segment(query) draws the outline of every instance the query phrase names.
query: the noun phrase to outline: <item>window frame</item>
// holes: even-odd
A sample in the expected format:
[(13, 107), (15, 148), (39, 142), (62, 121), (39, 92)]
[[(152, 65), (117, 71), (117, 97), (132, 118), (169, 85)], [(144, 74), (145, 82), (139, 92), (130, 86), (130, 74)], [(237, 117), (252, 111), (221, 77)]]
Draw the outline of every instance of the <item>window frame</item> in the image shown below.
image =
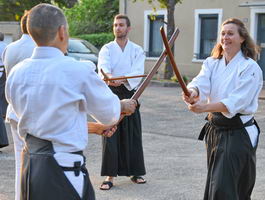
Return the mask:
[(213, 15), (213, 14), (217, 15), (217, 29), (218, 27), (217, 34), (217, 38), (220, 31), (220, 27), (221, 27), (223, 13), (222, 9), (195, 9), (194, 15), (195, 19), (194, 36), (194, 46), (192, 62), (197, 63), (201, 63), (206, 59), (198, 59), (197, 56), (200, 52), (201, 46), (200, 48), (201, 36), (201, 20), (200, 15)]
[[(150, 10), (145, 10), (144, 13), (144, 50), (145, 52), (149, 52), (150, 40), (150, 22), (149, 17), (152, 15), (163, 15), (164, 17), (164, 21), (167, 22), (167, 11), (165, 10), (156, 10), (158, 11)], [(151, 57), (147, 56), (146, 59), (149, 60), (156, 60), (160, 57)], [(167, 28), (166, 24), (164, 24), (164, 25), (164, 29), (166, 32)], [(164, 46), (163, 48), (162, 52), (164, 50)]]
[[(216, 32), (218, 29), (218, 15), (214, 14), (200, 14), (199, 16), (201, 20), (201, 28), (203, 24), (203, 22), (205, 23), (204, 19), (205, 20), (213, 19), (217, 20), (217, 24), (216, 25), (217, 29)], [(204, 57), (203, 52), (201, 52), (205, 50), (204, 47), (206, 46), (202, 45), (204, 40), (206, 40), (205, 36), (207, 35), (202, 35), (200, 37), (200, 49), (199, 54), (197, 54), (198, 59), (207, 59), (205, 58), (201, 58)], [(200, 33), (202, 34), (202, 32), (207, 32), (207, 29), (206, 31), (202, 29), (200, 29), (201, 31)], [(216, 33), (216, 37), (215, 38), (211, 38), (211, 39), (216, 40), (216, 39), (218, 35), (217, 31)], [(208, 58), (208, 55), (207, 56)]]
[(257, 41), (257, 34), (258, 18), (258, 14), (264, 14), (265, 12), (265, 7), (260, 7), (258, 8), (254, 7), (250, 7), (251, 12), (250, 17), (250, 35), (256, 43)]

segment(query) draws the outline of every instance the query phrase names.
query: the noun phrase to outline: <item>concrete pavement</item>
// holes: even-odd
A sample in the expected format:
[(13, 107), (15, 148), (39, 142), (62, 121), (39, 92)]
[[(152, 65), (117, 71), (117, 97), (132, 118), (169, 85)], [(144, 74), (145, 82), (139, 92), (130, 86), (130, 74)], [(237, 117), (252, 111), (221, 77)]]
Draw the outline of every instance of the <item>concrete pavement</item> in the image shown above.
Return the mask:
[[(204, 123), (205, 114), (195, 114), (188, 111), (185, 104), (181, 100), (181, 92), (179, 87), (166, 87), (152, 86), (147, 88), (140, 100), (143, 128), (143, 141), (147, 174), (145, 177), (148, 184), (140, 185), (133, 184), (128, 177), (119, 177), (115, 180), (113, 189), (109, 191), (102, 191), (98, 189), (104, 177), (100, 177), (101, 157), (101, 137), (94, 135), (90, 135), (88, 148), (84, 151), (87, 158), (87, 165), (96, 194), (98, 200), (202, 200), (206, 176), (206, 154), (204, 144), (205, 143), (197, 140), (199, 132)], [(1, 150), (4, 152), (0, 156), (0, 200), (14, 200), (14, 165), (13, 144), (8, 147)], [(260, 137), (259, 147), (257, 151), (257, 180), (252, 196), (252, 200), (265, 200), (265, 141), (263, 132)], [(262, 131), (265, 130), (265, 100), (259, 100), (260, 105), (256, 117)]]

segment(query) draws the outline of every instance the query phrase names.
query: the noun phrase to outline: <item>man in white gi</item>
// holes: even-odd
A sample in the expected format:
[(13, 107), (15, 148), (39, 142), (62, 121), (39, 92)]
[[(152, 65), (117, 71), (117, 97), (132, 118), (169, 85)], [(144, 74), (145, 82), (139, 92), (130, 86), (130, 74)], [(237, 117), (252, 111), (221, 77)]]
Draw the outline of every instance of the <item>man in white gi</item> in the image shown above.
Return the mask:
[[(88, 139), (87, 133), (108, 134), (107, 129), (117, 123), (121, 113), (131, 114), (136, 106), (136, 102), (132, 100), (127, 100), (120, 101), (99, 78), (95, 72), (84, 63), (76, 61), (63, 55), (67, 49), (69, 35), (67, 21), (62, 11), (58, 8), (49, 4), (39, 4), (31, 9), (28, 17), (27, 26), (29, 33), (37, 45), (31, 57), (17, 64), (9, 74), (6, 85), (6, 95), (9, 103), (18, 118), (18, 133), (24, 139), (26, 143), (22, 153), (21, 200), (57, 200), (61, 199), (66, 200), (95, 200), (94, 191), (89, 179), (88, 173), (85, 166), (85, 158), (82, 152), (86, 147)], [(88, 131), (87, 126), (87, 114), (91, 115), (99, 123), (90, 123)]]
[[(115, 134), (110, 138), (103, 138), (103, 154), (101, 176), (108, 176), (100, 187), (103, 190), (109, 190), (113, 185), (113, 177), (120, 176), (131, 176), (132, 181), (139, 184), (147, 182), (141, 176), (146, 174), (145, 169), (142, 142), (142, 136), (140, 112), (138, 107), (133, 115), (124, 118), (120, 123)], [(109, 77), (111, 77), (142, 75), (144, 71), (145, 54), (142, 48), (128, 39), (128, 34), (131, 28), (130, 21), (126, 15), (120, 15), (115, 16), (113, 26), (113, 32), (115, 36), (115, 40), (103, 46), (99, 53), (98, 65), (99, 73), (102, 69)], [(107, 82), (112, 91), (119, 96), (120, 99), (131, 98), (140, 83), (141, 78), (136, 78), (134, 79), (127, 79)]]
[[(29, 36), (26, 25), (28, 13), (28, 11), (26, 11), (22, 17), (20, 23), (22, 34), (23, 32), (22, 37), (18, 40), (9, 44), (5, 49), (2, 55), (6, 73), (7, 77), (8, 76), (12, 68), (18, 63), (22, 61), (27, 58), (31, 57), (33, 50), (34, 49), (36, 45), (32, 38)], [(11, 109), (11, 106), (9, 106), (8, 105), (6, 118), (8, 123), (11, 127), (11, 131), (14, 143), (15, 161), (15, 170), (16, 168), (15, 175), (15, 200), (19, 200), (20, 198), (20, 181), (19, 176), (20, 178), (21, 160), (21, 153), (24, 146), (24, 142), (17, 132), (17, 124), (18, 120), (15, 114)]]
[(6, 77), (4, 69), (4, 64), (2, 60), (1, 56), (6, 46), (6, 44), (4, 41), (4, 35), (1, 31), (0, 34), (0, 148), (7, 146), (8, 146), (8, 139), (6, 130), (4, 122), (4, 119), (3, 119), (6, 113), (6, 109), (7, 103), (5, 97), (4, 91), (5, 85)]

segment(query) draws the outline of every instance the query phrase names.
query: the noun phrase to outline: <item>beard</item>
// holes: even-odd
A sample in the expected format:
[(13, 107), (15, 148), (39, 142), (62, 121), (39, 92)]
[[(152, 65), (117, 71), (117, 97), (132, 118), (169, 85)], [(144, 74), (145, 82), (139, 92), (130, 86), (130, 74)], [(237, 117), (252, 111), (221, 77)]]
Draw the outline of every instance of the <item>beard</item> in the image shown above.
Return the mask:
[(128, 31), (126, 31), (122, 33), (115, 33), (115, 37), (118, 39), (125, 39), (127, 37)]

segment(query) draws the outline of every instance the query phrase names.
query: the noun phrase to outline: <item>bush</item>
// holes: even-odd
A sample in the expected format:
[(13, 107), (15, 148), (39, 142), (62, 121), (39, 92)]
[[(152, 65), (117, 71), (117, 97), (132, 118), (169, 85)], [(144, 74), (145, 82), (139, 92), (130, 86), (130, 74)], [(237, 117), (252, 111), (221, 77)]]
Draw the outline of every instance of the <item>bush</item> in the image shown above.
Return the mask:
[(109, 42), (114, 40), (114, 37), (112, 33), (99, 33), (97, 34), (84, 34), (75, 36), (73, 37), (78, 38), (86, 40), (91, 43), (99, 49), (105, 44)]
[[(187, 84), (188, 84), (189, 80), (187, 76), (183, 75), (182, 77), (184, 82)], [(176, 82), (178, 82), (178, 80), (175, 74), (172, 78), (171, 76), (171, 81)]]

